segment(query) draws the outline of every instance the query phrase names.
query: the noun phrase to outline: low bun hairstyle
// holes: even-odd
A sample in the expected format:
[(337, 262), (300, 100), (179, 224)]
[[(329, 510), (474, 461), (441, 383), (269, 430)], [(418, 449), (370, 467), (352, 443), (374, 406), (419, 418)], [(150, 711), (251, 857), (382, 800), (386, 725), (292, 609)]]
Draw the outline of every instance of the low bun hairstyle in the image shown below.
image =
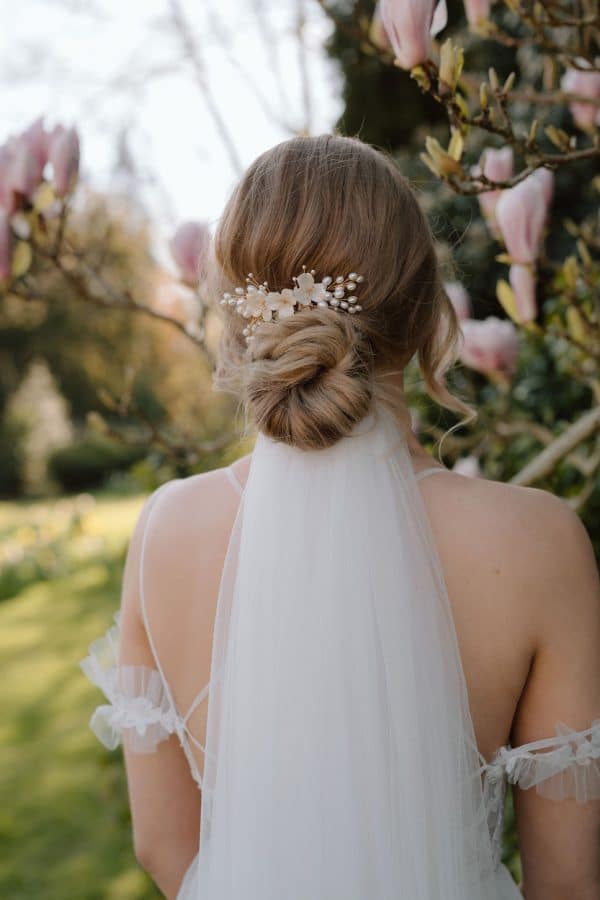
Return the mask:
[[(416, 354), (427, 392), (443, 406), (471, 417), (471, 409), (448, 391), (443, 376), (455, 358), (459, 332), (457, 317), (442, 284), (431, 231), (412, 189), (392, 160), (355, 138), (325, 135), (291, 138), (263, 154), (250, 166), (227, 204), (214, 238), (215, 292), (229, 291), (243, 284), (249, 272), (275, 292), (292, 286), (292, 279), (304, 266), (317, 272), (316, 278), (359, 272), (365, 277), (357, 292), (362, 312), (352, 316), (329, 308), (314, 307), (257, 327), (249, 348), (243, 333), (245, 319), (226, 307), (215, 386), (241, 394), (247, 410), (259, 429), (276, 439), (307, 450), (328, 447), (346, 435), (367, 415), (374, 395), (382, 391), (386, 376), (401, 372)], [(406, 420), (406, 408), (395, 410)]]
[(285, 319), (264, 325), (255, 330), (245, 375), (245, 394), (258, 428), (273, 438), (303, 449), (326, 448), (346, 436), (368, 414), (373, 392), (373, 371), (371, 348), (354, 326), (354, 317), (319, 307), (299, 312)]

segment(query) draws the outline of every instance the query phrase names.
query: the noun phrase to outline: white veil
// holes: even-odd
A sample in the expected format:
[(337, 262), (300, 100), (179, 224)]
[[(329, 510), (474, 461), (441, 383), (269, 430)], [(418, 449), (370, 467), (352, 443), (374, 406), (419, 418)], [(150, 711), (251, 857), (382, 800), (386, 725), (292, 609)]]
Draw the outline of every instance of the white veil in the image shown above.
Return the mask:
[(449, 601), (404, 437), (394, 419), (380, 407), (348, 437), (327, 450), (305, 452), (259, 436), (225, 564), (215, 623), (203, 791), (198, 898), (217, 900), (489, 900), (495, 896), (492, 859), (472, 721)]

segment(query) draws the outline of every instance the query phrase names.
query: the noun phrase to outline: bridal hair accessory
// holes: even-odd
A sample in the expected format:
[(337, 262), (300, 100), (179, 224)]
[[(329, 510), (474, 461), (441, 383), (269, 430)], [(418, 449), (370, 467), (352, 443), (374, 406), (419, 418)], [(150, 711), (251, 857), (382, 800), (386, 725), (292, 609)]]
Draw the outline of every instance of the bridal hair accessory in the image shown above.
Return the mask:
[(250, 321), (243, 331), (244, 336), (250, 341), (254, 330), (259, 324), (284, 319), (304, 309), (319, 307), (355, 314), (363, 311), (354, 293), (359, 285), (364, 281), (364, 276), (352, 272), (347, 277), (339, 276), (334, 279), (330, 276), (323, 277), (320, 282), (315, 282), (316, 270), (309, 270), (303, 265), (303, 273), (293, 277), (294, 288), (286, 288), (279, 292), (270, 291), (266, 281), (259, 283), (251, 272), (246, 278), (247, 288), (237, 287), (234, 294), (225, 293), (220, 302), (222, 306), (230, 306), (240, 315)]

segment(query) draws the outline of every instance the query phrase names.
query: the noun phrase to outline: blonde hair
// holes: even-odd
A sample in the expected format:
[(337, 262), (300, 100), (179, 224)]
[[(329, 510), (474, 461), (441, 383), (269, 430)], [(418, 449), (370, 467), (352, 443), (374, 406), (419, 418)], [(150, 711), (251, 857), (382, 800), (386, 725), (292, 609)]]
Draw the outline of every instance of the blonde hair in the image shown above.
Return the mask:
[(369, 410), (372, 399), (390, 372), (402, 371), (415, 354), (429, 395), (444, 407), (470, 416), (470, 408), (447, 390), (443, 376), (454, 359), (459, 331), (456, 314), (442, 284), (430, 228), (410, 185), (390, 159), (357, 139), (327, 135), (289, 139), (264, 153), (250, 166), (227, 204), (215, 236), (214, 253), (220, 288), (227, 290), (244, 283), (248, 272), (268, 283), (271, 291), (288, 287), (304, 265), (321, 275), (339, 276), (355, 270), (366, 277), (360, 288), (361, 313), (353, 316), (332, 309), (312, 308), (258, 327), (249, 350), (242, 332), (245, 320), (227, 309), (215, 385), (228, 390), (242, 390), (243, 399), (258, 428), (273, 438), (304, 449), (324, 448), (347, 436)]

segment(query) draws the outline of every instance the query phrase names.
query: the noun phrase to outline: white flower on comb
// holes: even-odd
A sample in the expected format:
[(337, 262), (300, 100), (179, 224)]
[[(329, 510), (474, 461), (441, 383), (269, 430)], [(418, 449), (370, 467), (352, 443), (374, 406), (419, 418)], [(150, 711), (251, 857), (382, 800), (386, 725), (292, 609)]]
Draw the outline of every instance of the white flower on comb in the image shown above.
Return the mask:
[(284, 319), (304, 309), (318, 307), (334, 309), (338, 311), (353, 314), (360, 313), (362, 309), (354, 293), (358, 285), (364, 281), (363, 276), (353, 272), (346, 277), (340, 276), (334, 279), (330, 276), (323, 277), (320, 282), (315, 282), (316, 270), (307, 271), (304, 265), (302, 274), (293, 277), (294, 288), (286, 288), (279, 292), (270, 291), (267, 282), (259, 283), (251, 272), (246, 278), (247, 288), (236, 287), (234, 295), (226, 292), (220, 302), (222, 306), (231, 306), (240, 315), (249, 320), (248, 325), (244, 328), (243, 333), (249, 342), (253, 331), (259, 324)]

